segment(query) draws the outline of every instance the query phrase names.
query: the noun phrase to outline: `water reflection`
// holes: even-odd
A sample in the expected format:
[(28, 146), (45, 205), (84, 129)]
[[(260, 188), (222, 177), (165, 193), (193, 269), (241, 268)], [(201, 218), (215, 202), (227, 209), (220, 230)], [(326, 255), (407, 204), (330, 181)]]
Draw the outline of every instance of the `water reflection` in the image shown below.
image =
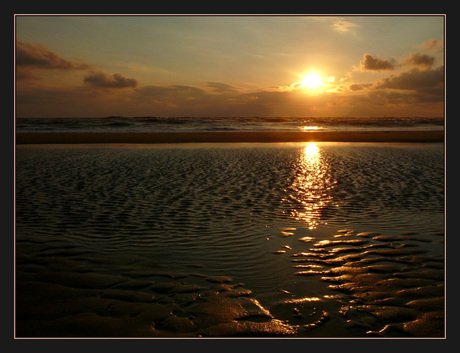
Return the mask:
[(295, 176), (292, 184), (289, 190), (290, 193), (289, 198), (291, 202), (294, 202), (294, 206), (291, 212), (291, 216), (296, 219), (304, 221), (308, 226), (309, 229), (315, 229), (324, 215), (326, 207), (334, 206), (331, 191), (337, 182), (330, 177), (330, 165), (322, 155), (320, 148), (314, 143), (309, 143), (302, 151), (294, 167), (295, 171)]

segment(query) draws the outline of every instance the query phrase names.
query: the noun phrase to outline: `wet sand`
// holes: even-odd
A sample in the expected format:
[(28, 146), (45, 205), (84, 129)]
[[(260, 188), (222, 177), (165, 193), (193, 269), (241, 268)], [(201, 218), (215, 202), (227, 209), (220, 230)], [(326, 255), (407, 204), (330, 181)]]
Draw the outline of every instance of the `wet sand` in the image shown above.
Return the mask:
[(144, 133), (16, 133), (16, 144), (60, 144), (64, 143), (71, 144), (104, 143), (215, 143), (242, 142), (442, 142), (444, 138), (444, 131), (314, 131), (310, 132), (192, 132), (182, 133), (178, 132)]
[[(339, 230), (325, 239), (302, 245), (304, 251), (296, 252), (290, 247), (283, 247), (284, 251), (274, 251), (272, 256), (284, 256), (291, 264), (298, 282), (305, 280), (308, 284), (303, 296), (297, 296), (290, 290), (280, 288), (277, 300), (268, 305), (247, 286), (224, 275), (210, 275), (202, 272), (204, 268), (197, 268), (194, 272), (175, 271), (157, 262), (146, 253), (98, 254), (67, 244), (40, 244), (39, 237), (24, 239), (18, 255), (17, 288), (17, 332), (20, 337), (444, 337), (444, 260), (442, 256), (430, 254), (417, 245), (439, 241), (435, 238), (410, 235), (382, 236), (374, 232), (357, 233), (354, 229)], [(328, 286), (318, 294), (319, 282)]]
[(17, 148), (15, 281), (16, 337), (443, 337), (445, 331), (443, 193), (443, 144), (318, 144), (280, 145), (223, 144), (190, 148), (186, 145), (146, 146), (24, 145)]
[[(275, 318), (259, 301), (251, 296), (252, 292), (241, 283), (235, 283), (229, 276), (210, 276), (197, 272), (177, 272), (162, 268), (141, 256), (132, 255), (129, 262), (108, 256), (98, 257), (125, 271), (118, 274), (97, 274), (72, 258), (59, 264), (63, 268), (43, 271), (46, 260), (33, 264), (29, 263), (28, 270), (18, 272), (17, 287), (17, 322), (16, 331), (19, 337), (223, 337), (247, 336), (252, 337), (293, 336), (297, 333), (295, 327)], [(141, 270), (133, 269), (133, 264), (146, 266)], [(71, 268), (72, 261), (79, 266)]]

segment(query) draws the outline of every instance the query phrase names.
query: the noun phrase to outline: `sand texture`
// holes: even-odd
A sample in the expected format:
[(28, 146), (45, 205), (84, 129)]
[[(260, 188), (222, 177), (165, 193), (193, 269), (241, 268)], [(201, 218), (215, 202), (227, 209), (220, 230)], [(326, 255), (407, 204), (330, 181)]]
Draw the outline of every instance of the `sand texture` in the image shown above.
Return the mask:
[(21, 145), (16, 148), (16, 171), (15, 323), (16, 337), (442, 337), (445, 331), (444, 262), (444, 168), (442, 143), (366, 143), (228, 144), (110, 145)]

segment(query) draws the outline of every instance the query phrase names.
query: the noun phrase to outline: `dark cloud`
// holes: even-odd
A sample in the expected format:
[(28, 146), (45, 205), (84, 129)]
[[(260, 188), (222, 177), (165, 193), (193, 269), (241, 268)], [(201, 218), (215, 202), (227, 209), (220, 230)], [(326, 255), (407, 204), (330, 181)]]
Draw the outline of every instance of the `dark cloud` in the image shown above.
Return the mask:
[(438, 104), (443, 102), (444, 98), (442, 90), (436, 89), (435, 90), (425, 91), (403, 91), (381, 90), (371, 91), (368, 93), (369, 103), (379, 104), (384, 106), (393, 104), (402, 106), (409, 107), (416, 109), (417, 106), (425, 104)]
[(16, 45), (16, 65), (19, 67), (27, 67), (43, 69), (66, 70), (85, 70), (90, 68), (89, 64), (68, 60), (53, 52), (43, 44), (37, 44), (25, 43), (22, 41), (18, 41)]
[[(386, 97), (389, 103), (394, 103), (396, 97), (403, 103), (409, 104), (428, 103), (439, 103), (444, 101), (444, 67), (441, 66), (433, 70), (420, 70), (417, 68), (381, 80), (375, 83), (374, 87), (381, 95)], [(391, 101), (387, 98), (393, 98)]]
[(120, 88), (137, 87), (137, 81), (132, 78), (125, 78), (120, 74), (116, 74), (110, 75), (103, 72), (90, 72), (84, 79), (84, 83), (94, 87), (103, 88)]
[(374, 91), (370, 91), (367, 96), (369, 103), (373, 103), (378, 105), (397, 104), (411, 104), (416, 103), (417, 100), (415, 94), (408, 92), (394, 91), (382, 90), (378, 90)]
[(384, 59), (377, 58), (369, 54), (365, 53), (363, 59), (360, 63), (361, 70), (370, 71), (394, 70), (394, 64), (388, 60)]
[(420, 70), (416, 68), (388, 78), (383, 79), (376, 83), (375, 88), (380, 89), (384, 88), (391, 89), (405, 90), (426, 91), (432, 89), (442, 88), (444, 84), (444, 67), (442, 66), (432, 70)]
[(422, 68), (431, 68), (433, 65), (435, 61), (435, 57), (426, 54), (418, 53), (411, 53), (409, 57), (406, 59), (402, 61), (401, 65), (404, 66), (416, 66)]

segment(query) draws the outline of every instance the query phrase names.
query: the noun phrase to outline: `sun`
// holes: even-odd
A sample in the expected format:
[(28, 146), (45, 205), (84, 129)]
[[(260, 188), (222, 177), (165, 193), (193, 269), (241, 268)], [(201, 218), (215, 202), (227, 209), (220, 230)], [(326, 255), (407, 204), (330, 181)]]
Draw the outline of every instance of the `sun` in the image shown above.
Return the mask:
[(323, 85), (322, 79), (320, 75), (316, 73), (313, 72), (303, 77), (303, 81), (301, 83), (303, 88), (315, 89)]

